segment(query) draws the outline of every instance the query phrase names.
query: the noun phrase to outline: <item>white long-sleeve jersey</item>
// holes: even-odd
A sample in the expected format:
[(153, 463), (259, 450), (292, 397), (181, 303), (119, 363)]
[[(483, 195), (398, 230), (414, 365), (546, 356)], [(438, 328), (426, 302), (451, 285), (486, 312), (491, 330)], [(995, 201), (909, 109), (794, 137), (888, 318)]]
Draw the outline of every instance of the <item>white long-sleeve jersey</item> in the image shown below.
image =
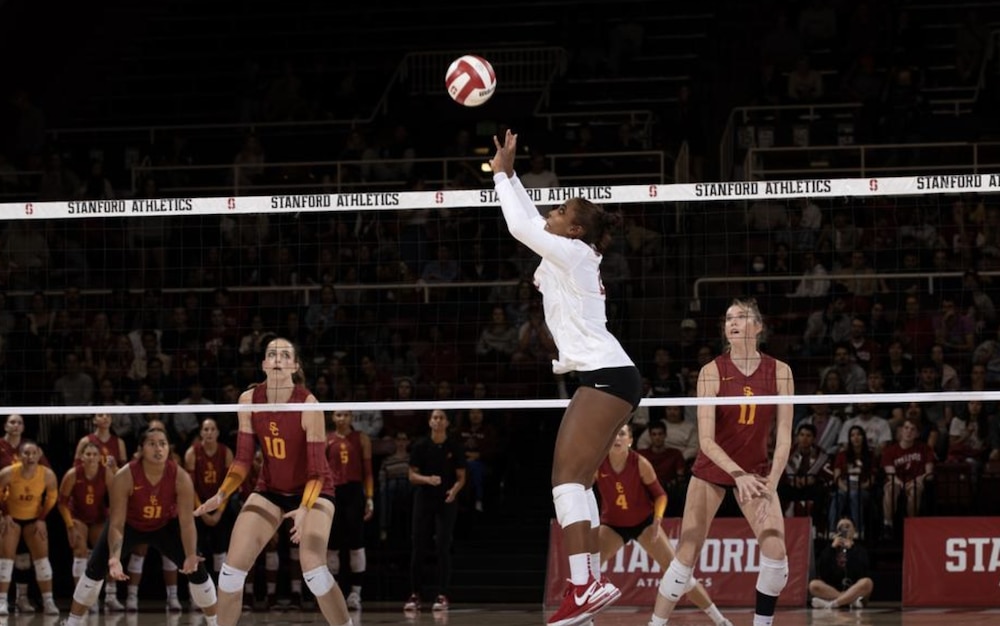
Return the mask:
[(545, 222), (517, 177), (509, 178), (505, 173), (497, 173), (493, 178), (509, 233), (543, 258), (534, 275), (535, 285), (542, 294), (545, 319), (559, 352), (558, 360), (553, 361), (553, 372), (559, 374), (575, 371), (591, 371), (604, 368), (635, 365), (613, 334), (607, 328), (605, 294), (600, 274), (601, 255), (590, 245), (582, 241), (553, 234), (545, 230)]

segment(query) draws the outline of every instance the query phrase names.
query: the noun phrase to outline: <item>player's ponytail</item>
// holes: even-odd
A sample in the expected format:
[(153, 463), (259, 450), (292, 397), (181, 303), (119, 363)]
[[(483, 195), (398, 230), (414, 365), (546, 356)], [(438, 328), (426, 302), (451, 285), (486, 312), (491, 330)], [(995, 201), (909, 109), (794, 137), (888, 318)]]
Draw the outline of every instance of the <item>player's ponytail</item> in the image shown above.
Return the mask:
[(580, 239), (596, 248), (597, 252), (603, 255), (611, 245), (615, 229), (619, 228), (623, 220), (619, 213), (606, 211), (599, 205), (588, 200), (578, 197), (573, 199), (576, 204), (576, 220), (584, 230), (584, 234)]

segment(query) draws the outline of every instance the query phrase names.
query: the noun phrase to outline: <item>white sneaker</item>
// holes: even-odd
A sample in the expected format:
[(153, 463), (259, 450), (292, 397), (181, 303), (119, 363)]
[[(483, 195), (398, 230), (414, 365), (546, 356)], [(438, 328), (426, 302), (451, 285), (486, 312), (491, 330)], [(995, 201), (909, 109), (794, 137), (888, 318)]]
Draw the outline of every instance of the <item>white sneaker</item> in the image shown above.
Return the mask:
[(126, 600), (125, 607), (126, 612), (138, 612), (138, 600), (137, 596), (128, 595)]
[(53, 599), (46, 599), (43, 603), (43, 614), (51, 616), (57, 616), (60, 612)]
[(831, 601), (826, 600), (817, 597), (813, 597), (811, 601), (812, 607), (816, 609), (831, 609), (832, 605)]
[(176, 596), (172, 596), (167, 598), (166, 606), (168, 611), (173, 612), (182, 612), (183, 608), (179, 600)]
[(116, 595), (108, 593), (110, 594), (106, 595), (104, 604), (106, 612), (122, 612), (125, 610), (125, 606), (119, 601)]
[(361, 610), (361, 599), (359, 593), (353, 591), (346, 597), (346, 605), (349, 610)]
[(18, 613), (31, 614), (35, 612), (35, 607), (31, 604), (30, 599), (26, 596), (21, 595), (17, 598), (15, 606)]
[(864, 601), (863, 597), (858, 597), (851, 603), (851, 607), (859, 610), (864, 608)]

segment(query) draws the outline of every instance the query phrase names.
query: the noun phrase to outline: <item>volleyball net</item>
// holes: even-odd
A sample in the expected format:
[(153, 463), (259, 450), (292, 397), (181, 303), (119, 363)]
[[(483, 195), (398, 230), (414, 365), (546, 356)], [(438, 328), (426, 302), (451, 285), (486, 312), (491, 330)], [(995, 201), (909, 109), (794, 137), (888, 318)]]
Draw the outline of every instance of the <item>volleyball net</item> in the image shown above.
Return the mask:
[[(188, 198), (184, 197), (5, 204), (4, 262), (3, 411), (11, 413), (77, 415), (95, 412), (128, 413), (141, 403), (146, 413), (235, 411), (232, 393), (261, 378), (262, 340), (281, 335), (298, 343), (306, 381), (326, 410), (347, 407), (409, 410), (431, 408), (549, 408), (565, 406), (575, 382), (551, 375), (552, 346), (530, 278), (538, 259), (506, 233), (493, 189)], [(598, 185), (528, 190), (542, 211), (579, 195), (623, 214), (623, 226), (601, 266), (610, 326), (650, 381), (645, 406), (683, 405), (693, 371), (722, 349), (720, 320), (733, 297), (755, 296), (768, 325), (763, 348), (792, 365), (798, 396), (781, 399), (803, 407), (814, 392), (864, 394), (870, 390), (857, 370), (830, 375), (840, 347), (864, 373), (886, 368), (894, 343), (913, 372), (932, 362), (940, 373), (937, 392), (974, 389), (977, 399), (997, 400), (992, 387), (1000, 380), (1000, 356), (976, 348), (997, 337), (992, 294), (1000, 256), (1000, 210), (993, 201), (998, 174), (682, 184)], [(907, 394), (919, 388), (916, 373), (883, 391)]]

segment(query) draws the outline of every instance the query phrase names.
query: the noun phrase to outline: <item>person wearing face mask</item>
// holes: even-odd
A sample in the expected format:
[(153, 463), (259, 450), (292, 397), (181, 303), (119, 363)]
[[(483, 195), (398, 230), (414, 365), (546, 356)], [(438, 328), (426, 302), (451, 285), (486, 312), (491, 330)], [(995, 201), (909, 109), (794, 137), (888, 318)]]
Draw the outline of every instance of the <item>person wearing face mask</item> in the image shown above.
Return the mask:
[(872, 593), (874, 585), (869, 575), (869, 559), (865, 547), (856, 541), (856, 531), (853, 521), (848, 517), (841, 517), (836, 526), (836, 531), (830, 544), (825, 547), (819, 557), (817, 568), (818, 578), (810, 581), (808, 586), (809, 592), (813, 597), (811, 602), (813, 607), (819, 609), (836, 609), (842, 607), (862, 608)]

